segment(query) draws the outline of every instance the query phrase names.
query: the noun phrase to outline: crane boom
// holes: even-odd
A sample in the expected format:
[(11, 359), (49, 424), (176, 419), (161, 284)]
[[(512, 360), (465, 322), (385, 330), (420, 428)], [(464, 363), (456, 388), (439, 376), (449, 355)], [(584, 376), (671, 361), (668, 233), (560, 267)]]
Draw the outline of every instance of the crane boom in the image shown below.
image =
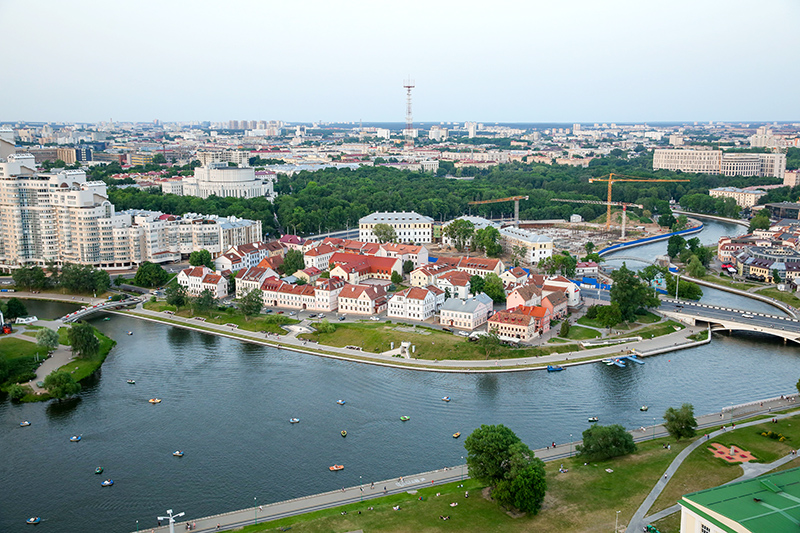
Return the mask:
[(612, 185), (616, 182), (638, 182), (653, 183), (676, 182), (688, 182), (691, 180), (685, 179), (652, 179), (637, 177), (626, 176), (618, 174), (610, 173), (608, 177), (594, 178), (589, 179), (589, 183), (602, 182), (608, 182), (608, 202), (606, 226), (606, 230), (610, 228), (611, 219)]
[(511, 197), (498, 199), (477, 201), (469, 202), (468, 205), (476, 205), (514, 201), (515, 212), (514, 221), (515, 226), (519, 227), (519, 200), (528, 200), (530, 196), (513, 196)]

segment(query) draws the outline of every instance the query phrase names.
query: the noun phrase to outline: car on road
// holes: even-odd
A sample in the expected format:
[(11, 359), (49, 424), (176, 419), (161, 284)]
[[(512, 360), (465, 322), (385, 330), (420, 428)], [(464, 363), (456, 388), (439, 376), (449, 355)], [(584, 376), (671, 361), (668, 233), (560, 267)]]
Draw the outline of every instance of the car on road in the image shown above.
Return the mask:
[(344, 316), (340, 316), (339, 315), (338, 320), (341, 321), (345, 320), (346, 317)]
[(745, 318), (750, 319), (754, 316), (746, 313), (741, 314), (742, 318)]
[(319, 313), (318, 318), (323, 319), (321, 318), (325, 318), (325, 315), (324, 314), (320, 314)]
[[(296, 313), (293, 311), (292, 310), (289, 314), (290, 316), (294, 316)], [(281, 311), (280, 313), (282, 313)]]
[(277, 314), (284, 314), (284, 311), (277, 311)]
[(371, 315), (370, 320), (375, 321), (379, 321), (380, 319), (380, 318), (376, 316), (372, 316)]
[(308, 315), (308, 318), (315, 318), (317, 315), (314, 313), (312, 313)]
[(264, 310), (265, 315), (266, 314), (269, 314), (273, 312), (273, 310), (271, 309), (268, 309)]

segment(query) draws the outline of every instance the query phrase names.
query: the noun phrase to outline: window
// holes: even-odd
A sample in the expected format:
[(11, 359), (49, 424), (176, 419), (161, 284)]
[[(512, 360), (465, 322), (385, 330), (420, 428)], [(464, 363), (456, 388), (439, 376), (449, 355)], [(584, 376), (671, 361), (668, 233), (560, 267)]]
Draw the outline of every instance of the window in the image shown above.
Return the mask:
[(702, 526), (701, 524), (701, 533), (710, 533), (710, 529), (707, 525), (703, 524)]

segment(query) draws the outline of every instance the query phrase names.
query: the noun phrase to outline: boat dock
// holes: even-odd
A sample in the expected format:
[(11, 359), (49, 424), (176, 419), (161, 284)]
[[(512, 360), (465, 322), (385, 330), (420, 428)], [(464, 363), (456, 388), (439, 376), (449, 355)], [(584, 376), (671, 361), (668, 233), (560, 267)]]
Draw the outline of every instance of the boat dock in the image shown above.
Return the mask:
[(635, 354), (637, 353), (630, 353), (632, 354), (611, 358), (604, 359), (600, 361), (609, 366), (615, 365), (622, 368), (626, 367), (625, 362), (633, 362), (642, 365), (646, 363)]

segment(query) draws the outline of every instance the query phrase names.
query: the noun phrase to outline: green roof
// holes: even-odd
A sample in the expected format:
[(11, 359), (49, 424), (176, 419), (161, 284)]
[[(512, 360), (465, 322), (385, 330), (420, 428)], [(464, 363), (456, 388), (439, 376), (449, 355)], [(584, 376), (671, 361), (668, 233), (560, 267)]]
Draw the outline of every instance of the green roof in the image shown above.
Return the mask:
[[(733, 483), (684, 495), (681, 503), (707, 518), (711, 518), (706, 514), (695, 507), (700, 506), (738, 523), (750, 531), (757, 532), (768, 531), (772, 533), (790, 532), (797, 533), (800, 528), (800, 467), (740, 482)], [(711, 520), (717, 525), (717, 520)]]

